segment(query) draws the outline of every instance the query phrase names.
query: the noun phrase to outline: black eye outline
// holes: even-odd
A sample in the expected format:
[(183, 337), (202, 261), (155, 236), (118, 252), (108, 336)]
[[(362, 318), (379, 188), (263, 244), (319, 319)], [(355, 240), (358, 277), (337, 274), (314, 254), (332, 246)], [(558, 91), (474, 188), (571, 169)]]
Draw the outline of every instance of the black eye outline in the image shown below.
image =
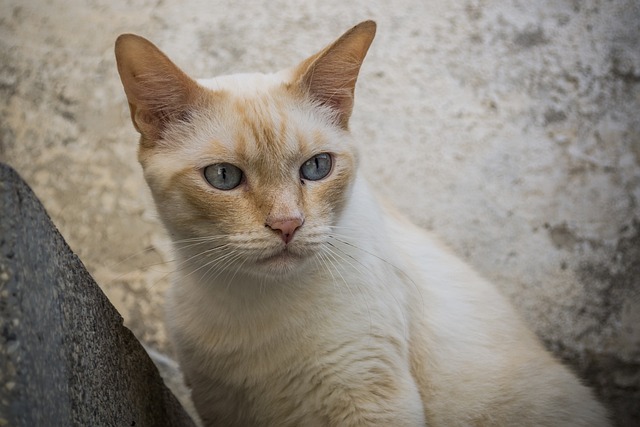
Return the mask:
[(234, 165), (229, 163), (219, 163), (210, 165), (203, 168), (202, 173), (205, 180), (213, 187), (220, 190), (227, 191), (231, 190), (239, 186), (243, 181), (244, 175), (241, 169)]
[(328, 176), (332, 170), (333, 166), (333, 159), (330, 153), (321, 153), (312, 157), (303, 163), (303, 164), (300, 168), (300, 174), (303, 179), (311, 181), (318, 181)]

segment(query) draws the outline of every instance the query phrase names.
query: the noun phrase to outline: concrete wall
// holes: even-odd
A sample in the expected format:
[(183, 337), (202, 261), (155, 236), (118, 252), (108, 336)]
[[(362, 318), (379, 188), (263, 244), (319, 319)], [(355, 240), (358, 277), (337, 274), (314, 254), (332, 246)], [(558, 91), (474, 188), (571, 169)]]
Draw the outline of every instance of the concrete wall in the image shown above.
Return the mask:
[(549, 347), (597, 386), (622, 419), (638, 415), (640, 382), (640, 113), (640, 4), (636, 0), (450, 1), (423, 0), (365, 1), (284, 2), (220, 1), (152, 2), (56, 0), (49, 2), (7, 0), (0, 15), (0, 133), (0, 158), (16, 167), (43, 200), (56, 223), (138, 337), (163, 351), (169, 351), (161, 322), (161, 306), (170, 256), (135, 158), (137, 136), (131, 127), (112, 52), (114, 38), (121, 32), (136, 32), (156, 41), (184, 70), (198, 77), (241, 71), (274, 70), (296, 63), (362, 19), (375, 18), (380, 27), (359, 81), (352, 130), (358, 135), (363, 154), (363, 170), (378, 188), (417, 222), (441, 235), (459, 254), (502, 288)]

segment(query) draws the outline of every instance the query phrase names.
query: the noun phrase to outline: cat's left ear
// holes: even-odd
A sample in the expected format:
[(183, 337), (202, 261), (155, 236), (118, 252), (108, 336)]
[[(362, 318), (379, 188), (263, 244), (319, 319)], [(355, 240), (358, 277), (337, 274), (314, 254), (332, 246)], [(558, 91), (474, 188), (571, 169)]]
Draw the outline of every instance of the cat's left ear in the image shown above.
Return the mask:
[(332, 109), (337, 114), (338, 124), (346, 130), (348, 127), (348, 122), (353, 108), (354, 92), (359, 70), (376, 32), (376, 25), (374, 21), (365, 21), (352, 28), (333, 43), (315, 55), (302, 62), (294, 71), (294, 81), (302, 90), (316, 101)]
[(118, 71), (128, 100), (133, 123), (135, 127), (142, 135), (142, 143), (152, 144), (159, 136), (163, 129), (172, 121), (185, 119), (193, 105), (202, 91), (198, 84), (177, 67), (170, 59), (153, 44), (144, 38), (133, 34), (124, 34), (118, 37), (115, 46), (115, 53)]

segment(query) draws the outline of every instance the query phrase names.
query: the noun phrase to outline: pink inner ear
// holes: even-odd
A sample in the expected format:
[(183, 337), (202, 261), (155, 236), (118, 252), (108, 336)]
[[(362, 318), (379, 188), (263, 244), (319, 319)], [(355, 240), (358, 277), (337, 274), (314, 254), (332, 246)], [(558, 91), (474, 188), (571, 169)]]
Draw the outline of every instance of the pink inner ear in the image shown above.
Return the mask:
[(155, 138), (166, 124), (172, 120), (184, 120), (188, 118), (189, 109), (199, 93), (199, 87), (196, 82), (179, 69), (171, 60), (154, 45), (144, 38), (129, 33), (118, 37), (115, 50), (118, 69), (129, 103), (132, 119), (136, 128), (140, 133), (149, 138)]
[(375, 22), (367, 21), (356, 26), (347, 32), (335, 42), (317, 54), (309, 58), (299, 65), (297, 70), (299, 83), (311, 96), (322, 104), (327, 106), (337, 113), (340, 126), (347, 128), (353, 105), (353, 97), (359, 70), (375, 34)]
[(316, 97), (321, 103), (326, 106), (337, 112), (348, 120), (350, 116), (352, 111), (353, 101), (353, 93), (348, 93), (345, 91), (340, 91), (332, 94), (328, 96), (325, 94)]

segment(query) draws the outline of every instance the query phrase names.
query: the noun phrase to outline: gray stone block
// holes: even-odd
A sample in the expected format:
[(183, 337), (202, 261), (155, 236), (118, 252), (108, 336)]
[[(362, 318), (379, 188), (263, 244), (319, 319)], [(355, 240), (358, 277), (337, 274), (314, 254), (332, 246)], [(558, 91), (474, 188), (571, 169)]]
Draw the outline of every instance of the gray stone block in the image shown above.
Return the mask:
[(163, 382), (155, 366), (133, 334), (123, 324), (123, 320), (60, 235), (35, 195), (17, 173), (7, 166), (0, 164), (0, 426), (7, 425), (16, 427), (61, 426), (194, 426), (192, 421)]

